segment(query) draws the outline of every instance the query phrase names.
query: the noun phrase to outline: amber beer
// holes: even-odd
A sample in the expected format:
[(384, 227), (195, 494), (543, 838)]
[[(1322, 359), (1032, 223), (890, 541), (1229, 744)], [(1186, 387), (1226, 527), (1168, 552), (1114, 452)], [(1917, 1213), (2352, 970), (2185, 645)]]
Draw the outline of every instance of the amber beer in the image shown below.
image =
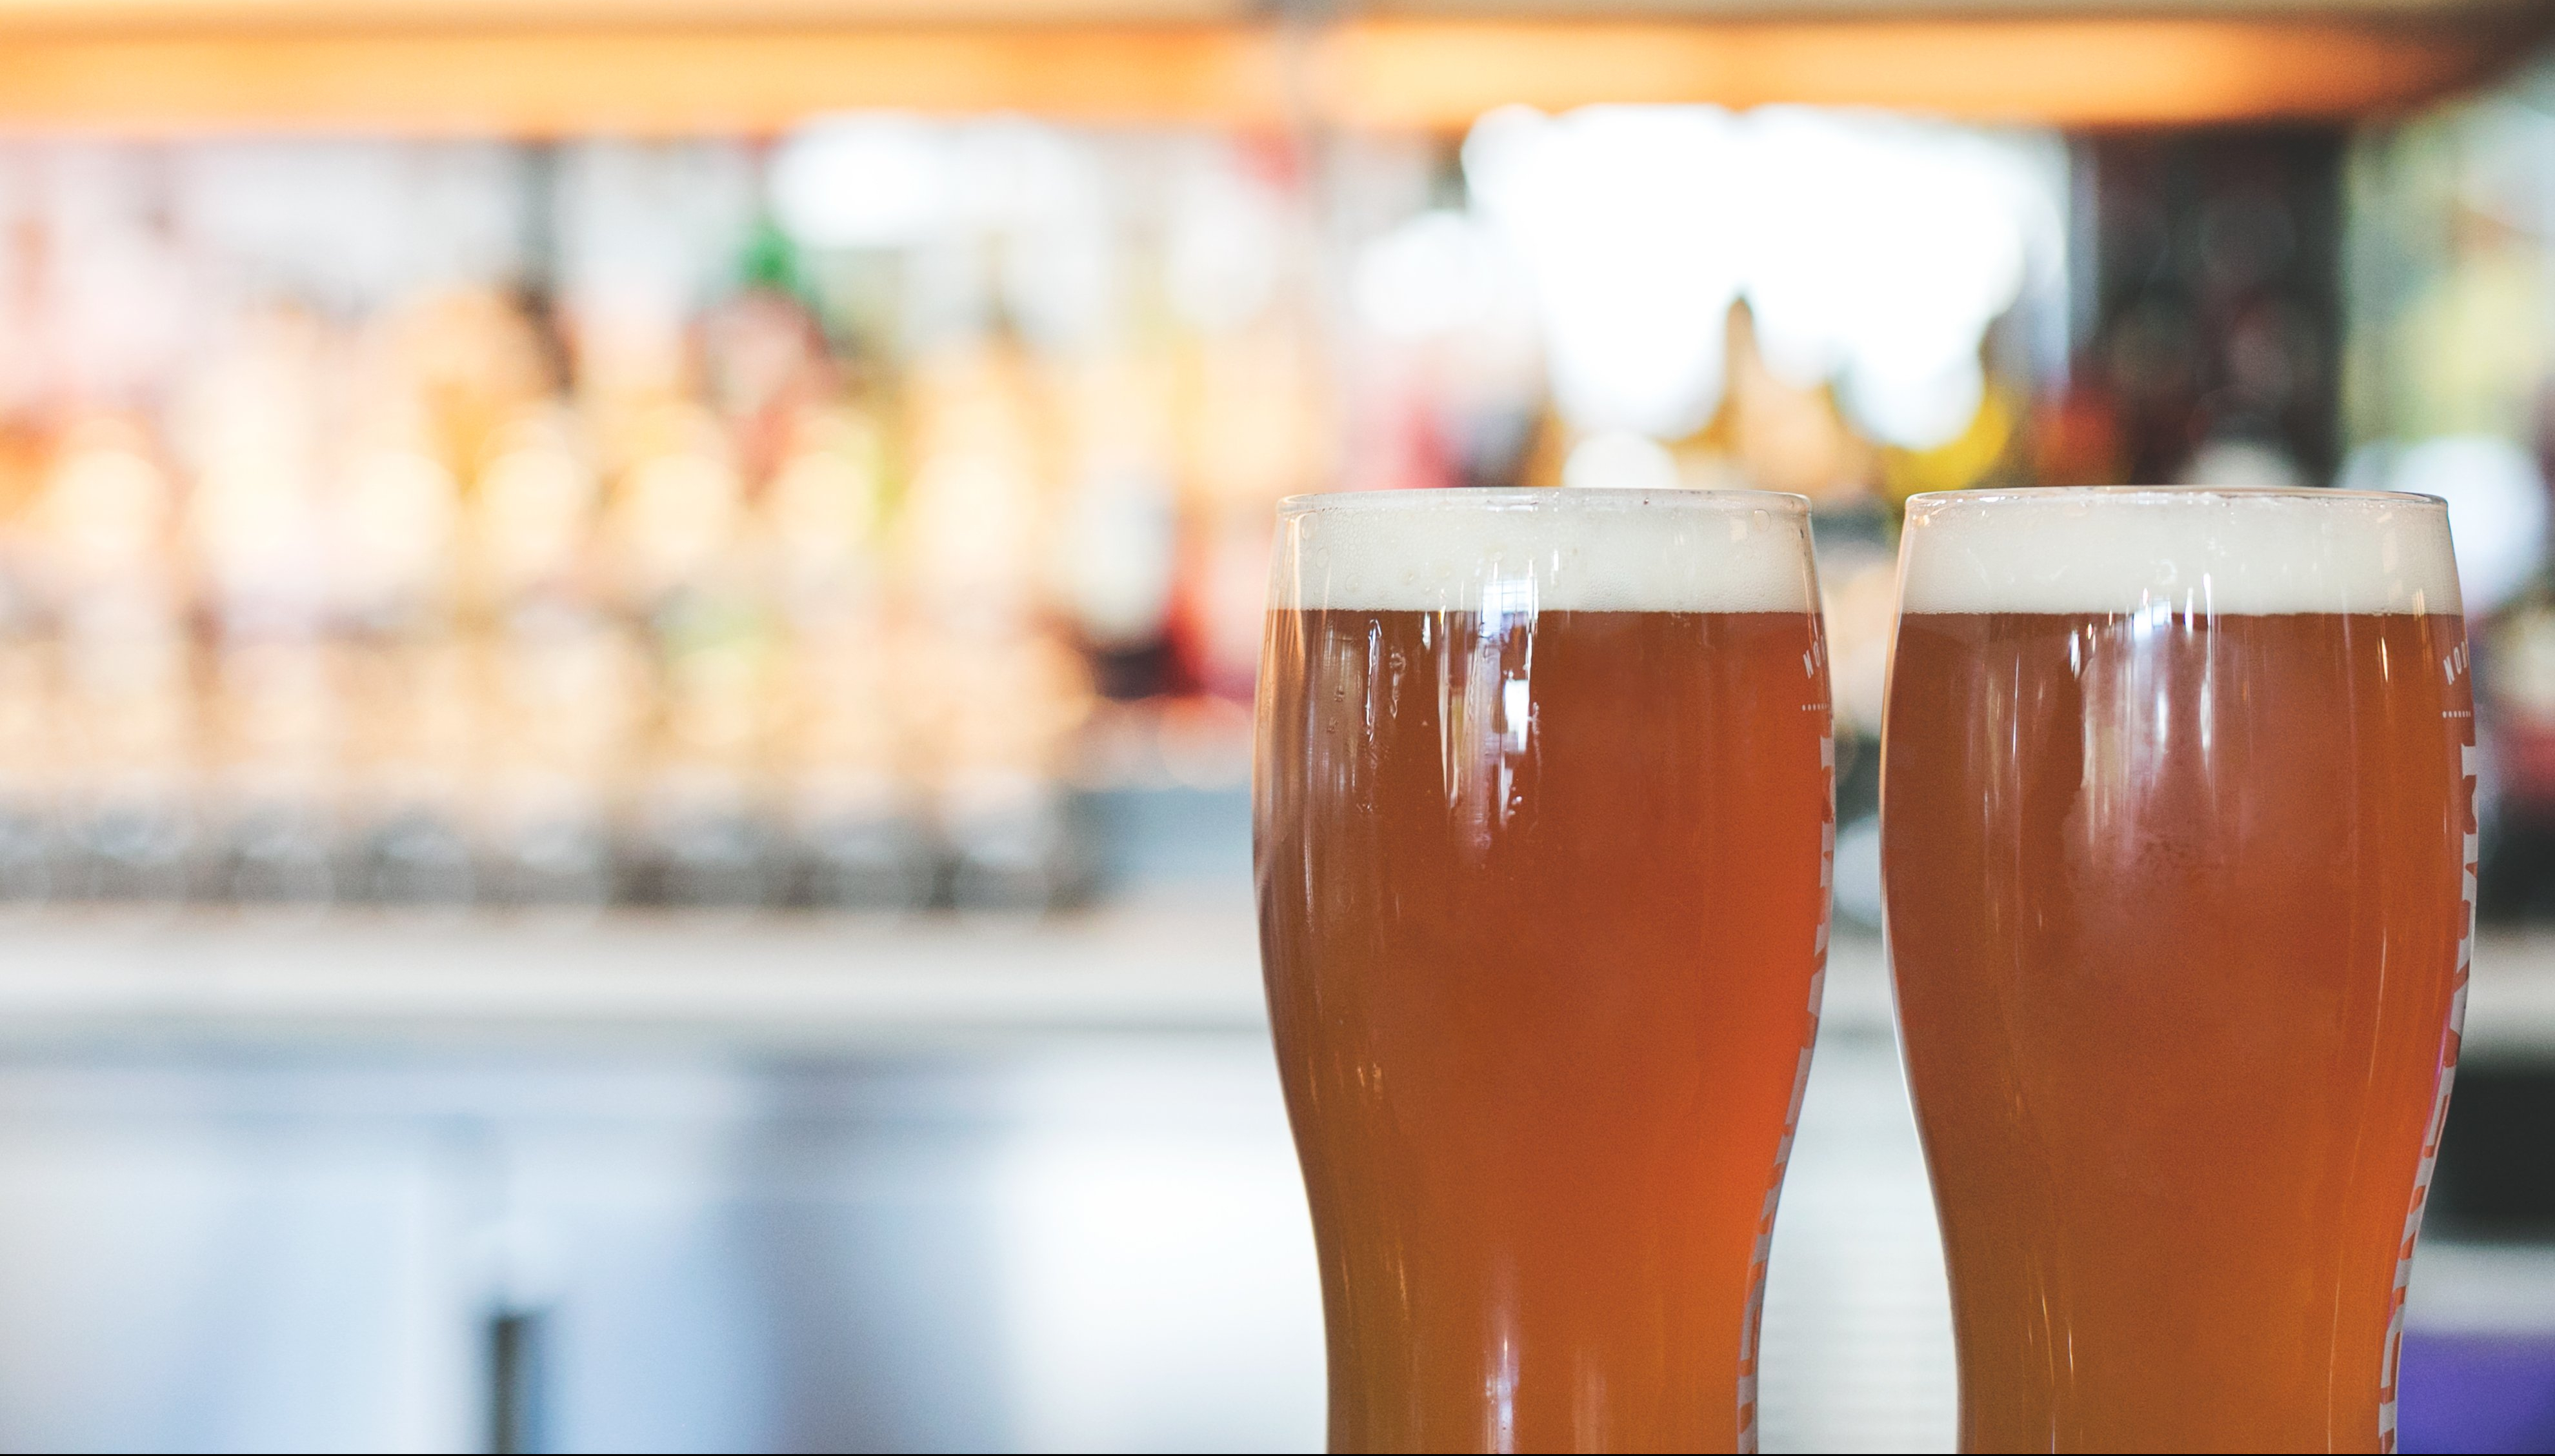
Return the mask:
[(2461, 612), (2444, 509), (2430, 498), (2318, 492), (2055, 491), (1915, 498), (1908, 513), (1884, 760), (1884, 844), (1889, 931), (1906, 1059), (1947, 1247), (1960, 1368), (1964, 1451), (2373, 1451), (2390, 1449), (2403, 1278), (2457, 1050), (2474, 882), (2473, 716)]
[(1278, 1059), (1320, 1249), (1329, 1353), (1331, 1448), (1339, 1451), (1753, 1450), (1755, 1338), (1767, 1236), (1815, 1023), (1832, 838), (1829, 698), (1802, 502), (1750, 492), (1431, 491), (1298, 499), (1283, 510), (1260, 698), (1256, 851), (1264, 961)]

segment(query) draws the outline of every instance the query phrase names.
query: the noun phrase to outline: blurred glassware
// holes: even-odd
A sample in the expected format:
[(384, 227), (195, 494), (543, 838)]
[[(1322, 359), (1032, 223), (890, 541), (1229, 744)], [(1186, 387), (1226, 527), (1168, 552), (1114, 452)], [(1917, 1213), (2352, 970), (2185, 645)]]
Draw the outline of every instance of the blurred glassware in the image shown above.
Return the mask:
[[(2011, 333), (2041, 328), (2066, 261), (2053, 139), (1842, 116), (1623, 108), (1556, 118), (1502, 112), (1463, 145), (1369, 135), (1298, 141), (875, 114), (824, 118), (763, 153), (731, 139), (537, 144), (295, 139), (1, 146), (0, 319), (0, 904), (126, 898), (591, 908), (621, 902), (902, 909), (1066, 905), (1110, 884), (1111, 794), (1232, 795), (1225, 730), (1255, 687), (1274, 502), (1322, 486), (1775, 483), (1850, 515), (1888, 482), (1965, 483), (2016, 467)], [(1990, 379), (1935, 456), (1873, 433), (1875, 370), (1917, 354)], [(1881, 310), (1933, 342), (1912, 353), (1818, 310), (1817, 259), (1880, 257), (1906, 228), (1924, 230), (1927, 300), (1876, 283)], [(1666, 251), (1607, 230), (1626, 217), (1673, 223)], [(1873, 208), (1930, 197), (1876, 231)], [(1547, 192), (1586, 204), (1564, 226)]]

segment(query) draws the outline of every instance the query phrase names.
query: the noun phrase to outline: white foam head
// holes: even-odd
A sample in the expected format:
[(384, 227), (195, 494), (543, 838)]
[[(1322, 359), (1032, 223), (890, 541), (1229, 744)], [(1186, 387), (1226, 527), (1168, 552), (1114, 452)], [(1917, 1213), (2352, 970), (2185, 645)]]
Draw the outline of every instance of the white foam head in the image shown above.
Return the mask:
[(1563, 489), (1441, 489), (1301, 496), (1283, 503), (1270, 603), (1277, 609), (1451, 611), (1544, 611), (1808, 612), (1816, 600), (1805, 500), (1762, 491)]
[(1909, 500), (1900, 560), (1900, 606), (1909, 613), (2126, 613), (2166, 602), (2177, 610), (2228, 615), (2459, 613), (2462, 609), (2445, 506), (2434, 497), (2370, 491), (2091, 488), (1934, 494)]

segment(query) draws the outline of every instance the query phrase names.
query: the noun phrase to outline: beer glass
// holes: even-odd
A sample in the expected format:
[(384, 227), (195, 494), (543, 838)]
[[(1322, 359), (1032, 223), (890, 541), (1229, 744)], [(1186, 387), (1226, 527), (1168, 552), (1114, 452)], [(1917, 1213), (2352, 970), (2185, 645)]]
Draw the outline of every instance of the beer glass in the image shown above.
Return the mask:
[(1753, 1450), (1756, 1332), (1767, 1238), (1816, 1020), (1832, 845), (1830, 702), (1804, 501), (1770, 493), (1573, 490), (1414, 491), (1297, 498), (1282, 505), (1259, 700), (1255, 851), (1264, 963), (1279, 1067), (1313, 1216), (1326, 1310), (1332, 1450)]
[(1960, 1442), (1965, 1451), (2389, 1450), (2404, 1275), (2454, 1065), (2467, 969), (2476, 854), (2472, 695), (2446, 509), (2431, 497), (2338, 492), (2105, 489), (1916, 496), (1907, 511), (1884, 757), (1884, 855), (1889, 937), (1904, 1052), (1947, 1251), (1961, 1382)]

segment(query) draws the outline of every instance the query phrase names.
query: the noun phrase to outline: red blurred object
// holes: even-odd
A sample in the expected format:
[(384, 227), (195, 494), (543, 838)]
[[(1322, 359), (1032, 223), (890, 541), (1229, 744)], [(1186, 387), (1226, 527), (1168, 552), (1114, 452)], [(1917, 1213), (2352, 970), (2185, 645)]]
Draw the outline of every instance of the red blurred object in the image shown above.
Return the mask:
[(2500, 797), (2505, 805), (2543, 811), (2555, 810), (2555, 722), (2524, 718), (2514, 714), (2503, 717), (2494, 736), (2497, 769), (2500, 775)]
[(2079, 385), (2043, 402), (2035, 409), (2031, 431), (2033, 479), (2043, 485), (2095, 485), (2121, 482), (2124, 463), (2120, 421), (2111, 396), (2100, 389)]

